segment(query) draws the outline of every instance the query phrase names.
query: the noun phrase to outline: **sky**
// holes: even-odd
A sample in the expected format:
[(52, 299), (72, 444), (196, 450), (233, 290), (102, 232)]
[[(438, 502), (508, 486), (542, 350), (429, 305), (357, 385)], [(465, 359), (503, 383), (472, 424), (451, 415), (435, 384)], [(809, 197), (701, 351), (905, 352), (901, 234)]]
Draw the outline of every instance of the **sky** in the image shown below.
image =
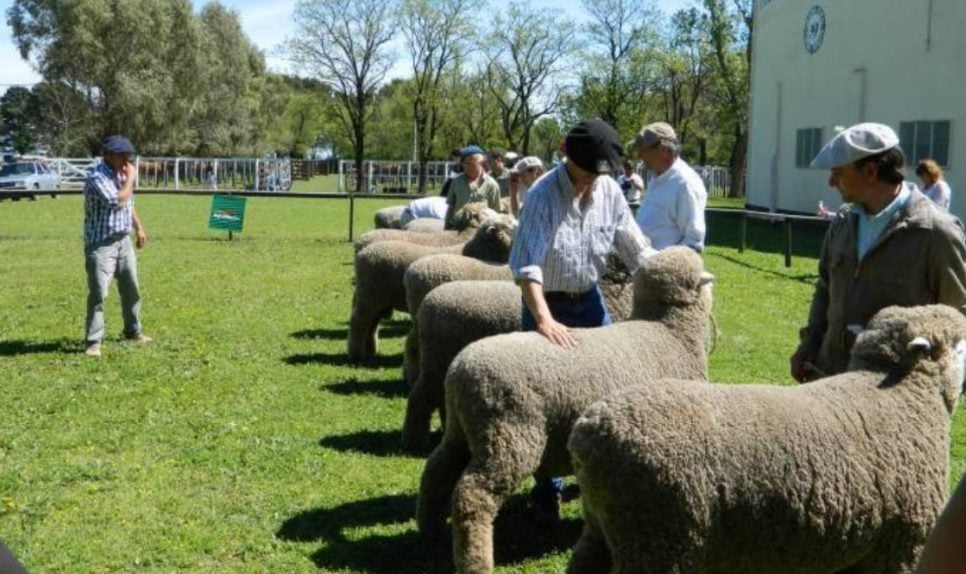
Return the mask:
[[(222, 4), (236, 11), (240, 15), (244, 30), (248, 36), (265, 54), (269, 69), (278, 72), (289, 72), (286, 61), (277, 54), (276, 48), (291, 32), (291, 15), (297, 0), (221, 0)], [(38, 81), (39, 77), (20, 56), (12, 40), (12, 32), (6, 21), (6, 14), (14, 0), (0, 0), (0, 95), (11, 85), (30, 85)], [(577, 21), (581, 18), (580, 0), (531, 0), (531, 4), (536, 8), (562, 9)], [(694, 5), (697, 0), (656, 0), (659, 7), (664, 13), (672, 13), (676, 10)], [(408, 75), (406, 59), (401, 59), (390, 75), (396, 77)], [(491, 0), (492, 5), (504, 9), (511, 0)], [(193, 0), (199, 10), (206, 0)]]

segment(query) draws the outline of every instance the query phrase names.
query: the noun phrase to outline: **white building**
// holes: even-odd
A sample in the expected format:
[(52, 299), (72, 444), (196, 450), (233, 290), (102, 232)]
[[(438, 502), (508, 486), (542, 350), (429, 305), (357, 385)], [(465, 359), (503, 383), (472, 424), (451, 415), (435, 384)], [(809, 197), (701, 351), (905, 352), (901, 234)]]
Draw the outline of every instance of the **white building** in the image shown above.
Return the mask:
[(750, 207), (782, 212), (815, 213), (819, 199), (832, 209), (842, 202), (837, 191), (828, 187), (828, 172), (806, 168), (823, 144), (835, 134), (835, 127), (870, 121), (888, 124), (899, 134), (907, 159), (907, 176), (915, 182), (915, 163), (930, 156), (942, 165), (953, 192), (952, 211), (961, 217), (966, 213), (966, 145), (960, 145), (956, 137), (966, 131), (966, 35), (962, 32), (966, 16), (966, 0), (756, 0), (753, 48), (747, 202)]

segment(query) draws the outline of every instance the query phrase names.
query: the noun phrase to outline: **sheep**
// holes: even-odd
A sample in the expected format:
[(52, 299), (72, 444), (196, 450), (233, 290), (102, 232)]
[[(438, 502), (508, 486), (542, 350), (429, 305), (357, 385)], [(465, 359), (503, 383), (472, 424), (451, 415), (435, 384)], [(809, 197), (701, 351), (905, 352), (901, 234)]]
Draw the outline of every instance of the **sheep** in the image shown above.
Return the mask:
[(498, 215), (487, 220), (467, 243), (448, 246), (429, 246), (397, 241), (385, 241), (371, 244), (355, 256), (355, 289), (353, 297), (348, 338), (348, 357), (355, 362), (371, 359), (377, 351), (377, 331), (380, 320), (390, 317), (393, 310), (407, 311), (403, 279), (406, 269), (414, 262), (423, 257), (440, 253), (455, 253), (490, 261), (507, 262), (516, 222), (511, 216)]
[(459, 572), (490, 572), (493, 566), (492, 522), (501, 504), (522, 480), (535, 471), (539, 477), (566, 476), (572, 471), (565, 443), (572, 425), (587, 406), (614, 390), (648, 377), (707, 378), (705, 339), (711, 304), (711, 275), (704, 273), (700, 256), (687, 248), (674, 246), (644, 261), (635, 275), (634, 308), (630, 320), (599, 328), (573, 330), (579, 346), (574, 350), (560, 348), (536, 332), (503, 334), (474, 342), (459, 353), (450, 366), (445, 381), (446, 424), (443, 439), (427, 461), (421, 480), (416, 523), (426, 543), (434, 543), (444, 532), (447, 504), (452, 498), (454, 559)]
[(847, 372), (794, 388), (768, 385), (716, 385), (685, 381), (653, 381), (616, 393), (590, 407), (574, 426), (569, 442), (587, 522), (571, 560), (568, 573), (762, 573), (911, 572), (933, 523), (945, 503), (949, 467), (950, 417), (962, 392), (966, 360), (966, 318), (953, 308), (936, 305), (910, 308), (891, 307), (878, 312), (857, 339)]
[(435, 233), (444, 231), (444, 222), (440, 219), (424, 217), (415, 219), (403, 225), (403, 230), (424, 233)]
[(475, 202), (465, 206), (454, 215), (454, 229), (430, 233), (412, 230), (392, 229), (375, 229), (362, 234), (356, 241), (354, 245), (355, 253), (359, 253), (363, 249), (369, 245), (381, 241), (404, 241), (418, 244), (439, 246), (452, 245), (464, 243), (471, 239), (476, 230), (488, 219), (497, 216), (497, 212), (487, 207), (485, 203)]
[[(407, 300), (413, 322), (412, 329), (407, 337), (404, 358), (404, 375), (411, 384), (403, 427), (403, 444), (409, 451), (423, 452), (428, 445), (432, 413), (438, 410), (443, 420), (443, 385), (446, 371), (453, 358), (467, 345), (482, 338), (520, 330), (523, 305), (519, 287), (509, 281), (511, 275), (508, 266), (497, 266), (455, 255), (438, 255), (425, 258), (413, 264), (407, 271), (405, 277)], [(600, 285), (605, 303), (615, 321), (627, 320), (631, 312), (633, 284), (627, 268), (614, 252), (608, 258), (608, 267)], [(489, 281), (472, 281), (460, 280), (433, 288), (438, 283), (447, 281), (458, 275), (471, 275), (475, 268), (483, 272), (487, 267), (505, 275)]]
[(374, 214), (374, 226), (378, 229), (400, 229), (400, 219), (407, 206), (403, 205), (397, 205), (379, 209)]
[(459, 280), (477, 280), (512, 281), (512, 274), (508, 265), (492, 263), (456, 254), (441, 254), (424, 258), (412, 264), (407, 270), (404, 276), (404, 286), (406, 294), (407, 309), (412, 319), (412, 326), (405, 343), (403, 367), (403, 379), (411, 385), (418, 379), (419, 365), (418, 312), (423, 300), (429, 292), (439, 285)]

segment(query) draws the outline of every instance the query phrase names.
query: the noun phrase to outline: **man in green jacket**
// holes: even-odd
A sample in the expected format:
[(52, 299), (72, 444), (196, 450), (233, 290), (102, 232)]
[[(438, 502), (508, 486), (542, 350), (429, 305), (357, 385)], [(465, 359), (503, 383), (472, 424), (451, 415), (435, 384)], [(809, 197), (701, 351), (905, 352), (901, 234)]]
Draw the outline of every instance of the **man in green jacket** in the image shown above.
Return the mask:
[(814, 168), (831, 170), (829, 185), (838, 189), (847, 204), (834, 217), (824, 239), (819, 262), (819, 274), (806, 326), (800, 332), (801, 343), (791, 359), (791, 374), (799, 383), (845, 371), (856, 336), (876, 312), (890, 305), (910, 306), (939, 303), (951, 306), (966, 314), (966, 248), (962, 223), (958, 219), (940, 210), (914, 186), (904, 181), (904, 156), (894, 130), (882, 124), (862, 123), (842, 131), (826, 144), (810, 165)]
[(477, 202), (484, 202), (493, 210), (500, 211), (500, 188), (498, 183), (485, 172), (486, 157), (484, 151), (476, 145), (465, 147), (461, 152), (461, 164), (464, 171), (447, 182), (448, 193), (446, 195), (448, 209), (444, 225), (445, 229), (452, 229), (454, 215), (467, 204)]

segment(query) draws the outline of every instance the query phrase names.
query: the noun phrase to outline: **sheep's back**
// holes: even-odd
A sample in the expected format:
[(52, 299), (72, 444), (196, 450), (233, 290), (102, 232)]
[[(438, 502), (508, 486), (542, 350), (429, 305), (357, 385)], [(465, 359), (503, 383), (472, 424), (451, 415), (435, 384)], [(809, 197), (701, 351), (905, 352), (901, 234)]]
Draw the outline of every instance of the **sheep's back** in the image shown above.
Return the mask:
[(552, 447), (547, 456), (548, 465), (564, 470), (569, 470), (569, 457), (566, 452), (566, 442), (572, 425), (584, 408), (612, 391), (649, 379), (666, 377), (701, 378), (706, 377), (706, 358), (699, 357), (662, 324), (648, 321), (627, 321), (600, 328), (572, 330), (578, 341), (578, 350), (568, 350), (554, 344), (536, 332), (499, 335), (474, 342), (461, 351), (453, 361), (447, 374), (445, 384), (447, 407), (459, 417), (466, 434), (483, 433), (489, 423), (510, 417), (546, 425)]
[(444, 284), (432, 290), (419, 308), (418, 321), (420, 325), (420, 347), (425, 354), (444, 359), (447, 363), (462, 349), (474, 341), (497, 334), (508, 333), (520, 330), (522, 304), (519, 288), (511, 282), (495, 281), (461, 281)]
[(403, 282), (405, 272), (411, 264), (426, 256), (442, 253), (458, 251), (461, 246), (429, 246), (397, 241), (384, 241), (368, 246), (355, 256), (356, 293), (364, 299), (375, 298), (391, 302), (393, 308), (407, 312), (405, 290)]
[(618, 500), (614, 494), (633, 492), (637, 507), (657, 506), (691, 526), (710, 542), (709, 564), (729, 572), (792, 571), (788, 564), (808, 564), (807, 572), (837, 571), (870, 551), (874, 545), (891, 537), (924, 535), (944, 500), (948, 451), (948, 420), (938, 399), (923, 409), (909, 402), (911, 394), (880, 389), (881, 373), (853, 372), (800, 387), (756, 385), (729, 386), (677, 381), (651, 381), (614, 394), (590, 407), (574, 426), (569, 444), (588, 505), (595, 509), (595, 518), (628, 529), (627, 499)]
[(371, 244), (384, 241), (401, 241), (423, 245), (438, 246), (461, 244), (465, 242), (468, 238), (461, 236), (458, 232), (449, 230), (433, 232), (420, 232), (411, 230), (393, 229), (376, 229), (364, 233), (357, 239), (354, 245), (356, 254)]
[[(508, 265), (487, 262), (457, 254), (441, 254), (424, 258), (412, 264), (405, 274), (404, 281), (407, 297), (407, 305), (411, 314), (416, 315), (423, 300), (433, 289), (444, 284), (456, 281), (512, 281), (512, 275)], [(520, 289), (515, 287), (519, 299)]]

